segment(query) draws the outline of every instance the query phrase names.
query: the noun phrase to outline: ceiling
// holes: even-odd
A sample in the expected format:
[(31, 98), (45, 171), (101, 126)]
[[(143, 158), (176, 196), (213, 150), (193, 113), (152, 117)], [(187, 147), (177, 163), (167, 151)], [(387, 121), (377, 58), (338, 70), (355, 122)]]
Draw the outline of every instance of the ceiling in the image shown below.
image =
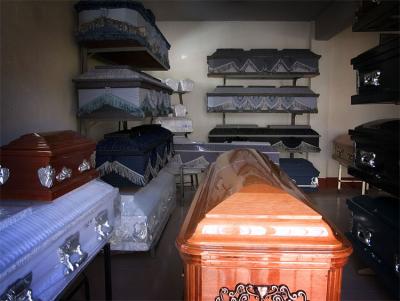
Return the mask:
[(358, 5), (359, 1), (345, 0), (316, 0), (312, 1), (308, 0), (141, 0), (145, 7), (151, 9), (155, 15), (158, 21), (307, 21), (305, 22), (315, 21), (316, 27), (316, 38), (323, 40), (328, 39), (351, 24), (353, 19), (354, 13)]

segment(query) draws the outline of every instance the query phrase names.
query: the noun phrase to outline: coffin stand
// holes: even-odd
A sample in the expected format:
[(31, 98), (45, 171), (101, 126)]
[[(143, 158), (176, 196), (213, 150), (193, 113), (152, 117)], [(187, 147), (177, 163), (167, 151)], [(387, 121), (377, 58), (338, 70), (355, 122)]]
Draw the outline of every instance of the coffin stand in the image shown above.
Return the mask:
[(186, 291), (184, 300), (219, 300), (340, 300), (341, 278), (342, 269), (352, 251), (350, 244), (329, 225), (318, 212), (312, 209), (306, 197), (277, 166), (253, 150), (244, 149), (225, 153), (212, 165), (196, 194), (177, 240), (177, 246), (184, 262)]

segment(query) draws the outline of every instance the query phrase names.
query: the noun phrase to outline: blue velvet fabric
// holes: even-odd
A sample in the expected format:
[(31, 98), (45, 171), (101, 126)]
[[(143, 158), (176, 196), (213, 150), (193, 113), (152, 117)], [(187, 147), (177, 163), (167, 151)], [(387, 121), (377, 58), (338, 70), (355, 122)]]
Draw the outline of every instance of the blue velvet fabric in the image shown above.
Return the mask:
[[(107, 162), (112, 162), (116, 161), (124, 166), (145, 177), (149, 167), (149, 161), (153, 170), (157, 171), (164, 166), (168, 159), (168, 157), (172, 152), (172, 141), (173, 133), (159, 125), (142, 125), (128, 130), (116, 132), (105, 135), (105, 138), (98, 143), (96, 149), (96, 166), (99, 167)], [(145, 185), (155, 174), (151, 174), (142, 184), (133, 183), (137, 185)]]

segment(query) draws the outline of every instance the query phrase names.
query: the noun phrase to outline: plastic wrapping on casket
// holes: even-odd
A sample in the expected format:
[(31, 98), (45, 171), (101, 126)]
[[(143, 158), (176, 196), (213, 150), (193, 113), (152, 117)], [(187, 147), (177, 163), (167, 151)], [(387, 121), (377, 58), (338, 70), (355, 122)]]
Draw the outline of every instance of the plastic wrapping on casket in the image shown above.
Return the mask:
[(209, 74), (264, 74), (268, 73), (279, 74), (286, 74), (297, 73), (315, 75), (319, 74), (318, 61), (320, 56), (307, 49), (285, 49), (281, 50), (273, 49), (253, 49), (249, 50), (237, 49), (218, 49), (213, 54), (207, 57), (208, 70)]
[(352, 243), (355, 252), (368, 266), (374, 270), (379, 277), (397, 297), (398, 300), (400, 294), (399, 285), (400, 262), (399, 243), (399, 237), (400, 231), (399, 222), (399, 199), (384, 195), (374, 197), (363, 195), (347, 200), (347, 204), (352, 216), (350, 232), (346, 233), (347, 236)]
[(318, 188), (318, 177), (320, 173), (314, 166), (311, 162), (305, 159), (301, 158), (281, 158), (279, 161), (280, 168), (289, 176), (298, 187), (305, 191), (316, 191)]
[(260, 152), (266, 156), (276, 164), (279, 164), (279, 153), (273, 149), (269, 143), (245, 142), (237, 141), (239, 142), (225, 143), (203, 143), (187, 141), (187, 142), (182, 141), (174, 143), (174, 147), (175, 155), (172, 159), (170, 164), (168, 164), (168, 168), (175, 173), (179, 173), (179, 169), (182, 164), (188, 168), (195, 168), (204, 169), (211, 163), (215, 162), (218, 156), (227, 151), (236, 149), (251, 148)]
[(165, 166), (172, 156), (173, 152), (172, 140), (173, 134), (168, 130), (160, 126), (161, 125), (143, 125), (127, 130), (106, 134), (104, 139), (97, 144), (96, 151), (96, 165), (98, 170), (105, 181), (115, 186), (121, 187), (130, 184), (142, 186), (146, 185), (148, 181), (157, 176), (160, 169)]
[(141, 188), (134, 192), (125, 189), (121, 191), (121, 201), (117, 207), (115, 230), (111, 240), (111, 247), (113, 250), (128, 251), (148, 251), (151, 247), (157, 243), (172, 211), (175, 207), (176, 201), (176, 193), (175, 176), (163, 169), (156, 178), (152, 179), (146, 186)]
[(83, 45), (97, 45), (106, 42), (113, 43), (119, 45), (118, 42), (125, 42), (132, 46), (141, 46), (145, 48), (162, 63), (164, 69), (169, 69), (169, 65), (168, 52), (171, 46), (155, 24), (155, 18), (153, 14), (150, 10), (144, 8), (142, 4), (138, 2), (129, 0), (100, 1), (94, 0), (87, 0), (85, 1), (79, 1), (75, 6), (78, 16), (79, 26), (76, 34), (78, 42)]
[(142, 118), (146, 116), (161, 116), (171, 113), (170, 95), (172, 94), (172, 89), (161, 81), (147, 74), (133, 70), (127, 66), (97, 66), (96, 68), (78, 76), (74, 80), (78, 93), (78, 99), (79, 107), (78, 116), (85, 117), (102, 110), (114, 110), (125, 112), (131, 117)]
[(280, 126), (275, 126), (262, 127), (254, 126), (248, 126), (244, 127), (238, 126), (217, 126), (210, 131), (208, 137), (209, 142), (215, 142), (219, 143), (237, 141), (267, 142), (271, 144), (274, 150), (281, 152), (319, 152), (319, 135), (316, 131), (305, 125), (293, 126)]
[(317, 113), (317, 99), (319, 95), (316, 94), (307, 87), (295, 86), (277, 88), (272, 86), (250, 86), (246, 87), (240, 86), (217, 86), (213, 92), (207, 93), (207, 111), (210, 112), (300, 112)]
[(54, 300), (62, 291), (99, 251), (109, 239), (113, 229), (114, 221), (114, 203), (119, 197), (118, 190), (99, 180), (92, 181), (56, 199), (51, 203), (28, 202), (23, 201), (19, 202), (1, 201), (0, 206), (0, 300), (32, 300), (30, 299), (12, 299), (13, 291), (24, 296), (30, 295), (35, 300)]

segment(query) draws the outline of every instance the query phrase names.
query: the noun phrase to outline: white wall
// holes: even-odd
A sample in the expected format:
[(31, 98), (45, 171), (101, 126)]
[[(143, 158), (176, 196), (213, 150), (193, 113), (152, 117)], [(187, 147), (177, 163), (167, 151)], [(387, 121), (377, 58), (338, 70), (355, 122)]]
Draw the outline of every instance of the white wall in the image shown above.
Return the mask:
[(5, 144), (23, 134), (31, 132), (51, 131), (77, 128), (75, 93), (71, 79), (78, 74), (79, 58), (79, 52), (73, 36), (73, 30), (75, 24), (73, 2), (67, 1), (1, 1), (1, 128), (1, 143)]

